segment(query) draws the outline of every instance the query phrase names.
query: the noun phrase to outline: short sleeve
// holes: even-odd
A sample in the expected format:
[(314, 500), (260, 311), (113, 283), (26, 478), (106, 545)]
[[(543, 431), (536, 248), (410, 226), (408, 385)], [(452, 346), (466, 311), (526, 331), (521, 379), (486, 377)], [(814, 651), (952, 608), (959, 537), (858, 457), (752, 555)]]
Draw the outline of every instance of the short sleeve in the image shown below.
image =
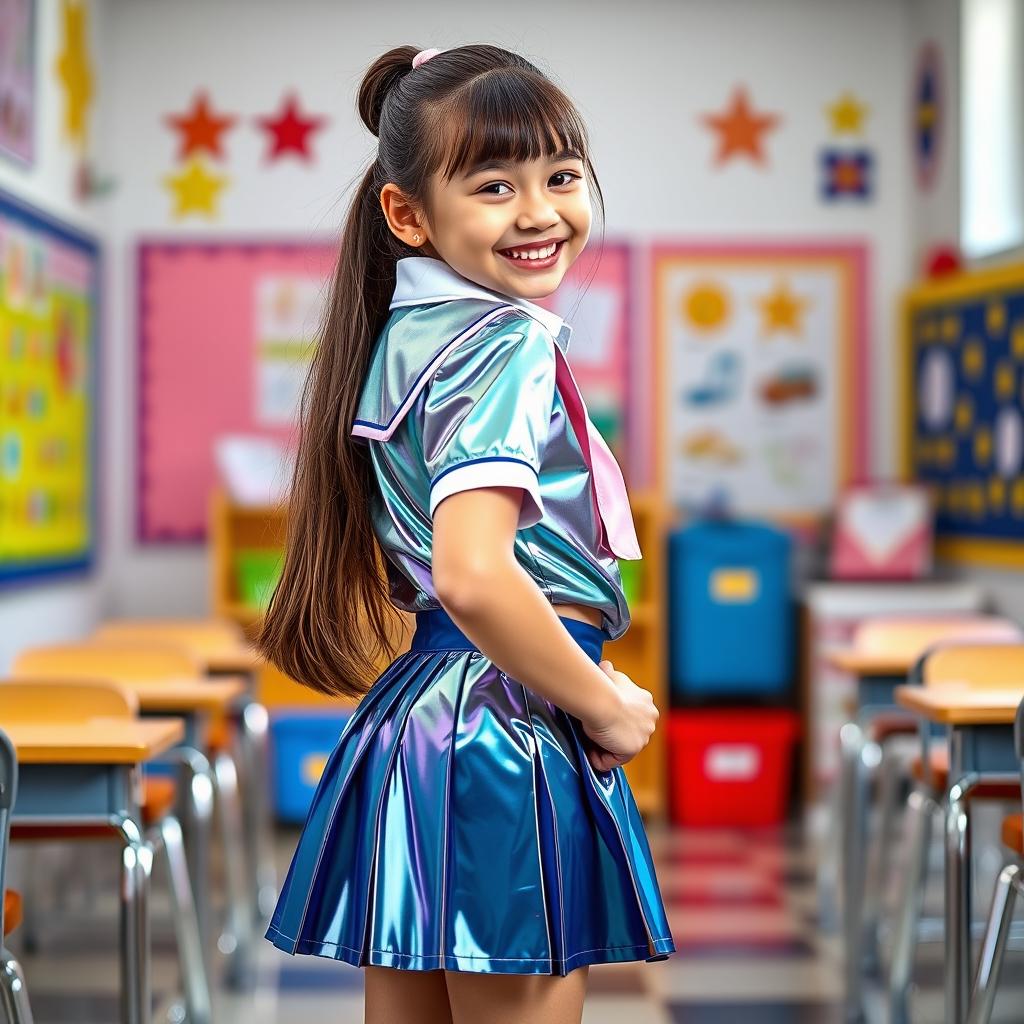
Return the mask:
[(431, 518), (441, 501), (455, 492), (489, 486), (512, 486), (524, 491), (517, 529), (534, 525), (544, 516), (538, 475), (551, 417), (555, 390), (555, 343), (542, 325), (527, 316), (502, 322), (497, 329), (486, 329), (460, 343), (439, 366), (426, 389), (423, 428), (423, 454), (430, 481), (429, 511)]

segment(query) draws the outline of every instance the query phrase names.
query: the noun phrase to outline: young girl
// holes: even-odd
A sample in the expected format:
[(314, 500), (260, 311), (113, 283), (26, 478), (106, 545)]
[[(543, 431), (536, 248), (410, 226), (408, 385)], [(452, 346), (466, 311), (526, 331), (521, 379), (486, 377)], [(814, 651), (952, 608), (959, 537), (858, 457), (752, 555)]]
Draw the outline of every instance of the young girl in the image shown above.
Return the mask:
[[(531, 300), (553, 293), (589, 239), (592, 188), (603, 205), (582, 121), (568, 98), (528, 60), (494, 45), (469, 45), (447, 50), (392, 49), (370, 67), (359, 91), (359, 111), (380, 145), (349, 212), (326, 320), (302, 402), (302, 434), (288, 510), (288, 542), (282, 576), (263, 622), (258, 644), (289, 676), (326, 693), (360, 698), (323, 773), (266, 936), (279, 948), (365, 966), (367, 1022), (579, 1022), (590, 963), (664, 959), (674, 950), (646, 836), (622, 766), (646, 745), (659, 717), (650, 694), (602, 659), (602, 642), (622, 636), (630, 623), (616, 558), (640, 558), (621, 472), (586, 412), (565, 357), (572, 328)], [(371, 665), (396, 653), (400, 621), (394, 606), (416, 613), (412, 645), (373, 680)]]

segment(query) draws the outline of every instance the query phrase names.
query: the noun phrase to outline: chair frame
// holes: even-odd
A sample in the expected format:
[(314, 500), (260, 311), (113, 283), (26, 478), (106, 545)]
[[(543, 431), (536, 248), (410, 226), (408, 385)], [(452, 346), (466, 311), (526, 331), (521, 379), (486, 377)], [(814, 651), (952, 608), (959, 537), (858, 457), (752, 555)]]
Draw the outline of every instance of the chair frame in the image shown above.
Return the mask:
[[(1008, 851), (1007, 859), (997, 878), (988, 920), (981, 946), (976, 974), (966, 1024), (987, 1024), (991, 1019), (999, 980), (1011, 927), (1015, 903), (1018, 897), (1024, 897), (1024, 862), (1019, 851)], [(1022, 805), (1024, 805), (1024, 699), (1021, 700), (1015, 720), (1015, 743), (1016, 753), (1021, 762), (1022, 782)]]
[(4, 939), (4, 899), (11, 816), (17, 796), (18, 774), (17, 756), (14, 746), (7, 734), (0, 728), (0, 1006), (10, 1024), (33, 1024), (33, 1018), (29, 1002), (26, 983), (20, 964), (7, 948)]

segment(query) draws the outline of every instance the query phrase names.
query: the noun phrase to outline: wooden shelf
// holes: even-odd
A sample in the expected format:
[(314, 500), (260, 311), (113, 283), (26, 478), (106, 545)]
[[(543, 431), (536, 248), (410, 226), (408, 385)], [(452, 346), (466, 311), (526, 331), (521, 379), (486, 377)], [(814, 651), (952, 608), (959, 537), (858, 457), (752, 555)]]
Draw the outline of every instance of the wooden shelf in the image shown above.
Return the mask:
[(661, 714), (657, 728), (645, 748), (624, 768), (639, 809), (646, 817), (663, 820), (666, 813), (666, 757), (665, 738), (668, 704), (665, 611), (660, 595), (664, 592), (664, 548), (667, 517), (659, 496), (653, 492), (631, 492), (630, 503), (643, 557), (643, 575), (640, 598), (630, 606), (631, 625), (622, 637), (604, 645), (604, 656), (612, 661), (616, 669), (624, 672), (638, 685), (650, 691)]

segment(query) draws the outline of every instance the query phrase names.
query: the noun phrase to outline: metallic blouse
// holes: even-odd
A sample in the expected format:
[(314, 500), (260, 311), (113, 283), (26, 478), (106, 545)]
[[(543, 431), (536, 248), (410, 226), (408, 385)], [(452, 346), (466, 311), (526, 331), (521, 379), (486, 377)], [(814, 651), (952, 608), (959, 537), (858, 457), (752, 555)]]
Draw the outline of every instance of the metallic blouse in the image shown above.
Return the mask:
[(431, 577), (432, 517), (441, 500), (455, 492), (485, 486), (515, 486), (524, 492), (513, 554), (553, 605), (572, 603), (600, 608), (605, 631), (613, 641), (627, 630), (630, 620), (617, 560), (641, 558), (621, 471), (589, 417), (565, 356), (572, 329), (553, 313), (523, 299), (492, 292), (457, 274), (445, 262), (423, 256), (399, 259), (390, 315), (376, 342), (351, 433), (367, 442), (379, 485), (371, 510), (375, 532), (385, 554), (391, 602), (409, 612), (441, 607)]

